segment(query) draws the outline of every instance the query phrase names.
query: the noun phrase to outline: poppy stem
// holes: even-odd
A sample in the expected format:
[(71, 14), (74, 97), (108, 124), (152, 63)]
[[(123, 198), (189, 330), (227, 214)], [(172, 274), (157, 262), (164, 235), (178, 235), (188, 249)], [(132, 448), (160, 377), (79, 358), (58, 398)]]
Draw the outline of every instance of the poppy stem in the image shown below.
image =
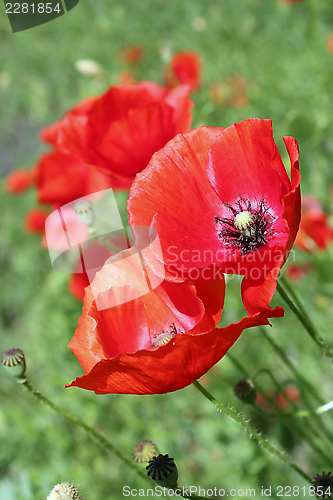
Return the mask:
[[(136, 466), (134, 462), (123, 454), (121, 450), (114, 445), (102, 435), (94, 430), (94, 429), (61, 408), (44, 396), (38, 391), (25, 379), (25, 381), (20, 383), (34, 396), (41, 402), (48, 406), (73, 423), (81, 427), (105, 448), (116, 456), (134, 471), (142, 478), (149, 481), (151, 484), (151, 479), (142, 471)], [(186, 488), (178, 488), (185, 493), (181, 496), (184, 498), (192, 500), (208, 500), (207, 498), (193, 494), (189, 494), (186, 492)]]
[(147, 475), (137, 467), (132, 459), (127, 458), (120, 450), (103, 436), (97, 432), (91, 427), (86, 424), (74, 416), (70, 414), (52, 402), (38, 391), (26, 380), (22, 384), (27, 390), (41, 402), (45, 404), (57, 412), (68, 420), (82, 428), (104, 447), (116, 456), (133, 470), (141, 477), (145, 479), (150, 481)]
[(284, 351), (266, 331), (263, 327), (259, 327), (260, 331), (264, 337), (270, 344), (277, 353), (281, 359), (290, 370), (294, 374), (300, 385), (310, 393), (317, 401), (320, 405), (324, 405), (324, 399), (317, 393), (316, 389), (312, 386), (310, 382), (303, 377), (294, 366)]
[(257, 440), (258, 443), (264, 448), (284, 462), (306, 480), (311, 483), (312, 478), (285, 455), (274, 447), (257, 432), (242, 416), (226, 406), (222, 404), (213, 396), (196, 380), (193, 384), (200, 392), (220, 410), (227, 415), (242, 425), (246, 430), (250, 432), (250, 436)]
[(325, 400), (319, 395), (317, 391), (308, 380), (304, 378), (302, 374), (295, 368), (293, 364), (284, 351), (266, 331), (263, 327), (258, 327), (264, 337), (270, 344), (279, 356), (280, 358), (291, 371), (294, 375), (302, 392), (302, 398), (308, 410), (312, 415), (314, 421), (312, 426), (310, 420), (308, 423), (312, 428), (312, 432), (317, 436), (321, 435), (321, 439), (329, 439), (332, 443), (333, 437), (332, 433), (328, 429), (321, 417), (317, 414), (313, 414), (313, 400), (310, 399), (309, 395), (321, 406), (325, 405)]
[[(291, 431), (297, 430), (300, 436), (307, 441), (314, 451), (315, 451), (330, 464), (331, 460), (322, 449), (321, 444), (323, 440), (331, 440), (331, 436), (328, 432), (318, 413), (313, 411), (313, 406), (311, 405), (305, 400), (310, 416), (317, 421), (315, 422), (306, 419), (301, 422), (297, 420), (293, 422), (292, 428), (287, 419), (286, 425), (289, 426)], [(266, 417), (280, 416), (284, 417), (284, 414), (280, 412), (275, 400), (268, 395), (264, 387), (256, 380), (255, 385), (258, 390), (259, 390), (266, 400), (274, 409), (276, 413), (268, 413), (257, 405), (253, 405), (259, 412), (266, 415)], [(241, 372), (248, 378), (252, 379), (251, 375), (229, 351), (226, 356), (230, 359)], [(302, 387), (302, 381), (307, 382), (297, 371), (284, 353), (283, 353), (290, 366)], [(263, 328), (259, 327), (263, 334), (268, 336)], [(324, 432), (320, 436), (318, 432), (318, 428)], [(324, 401), (318, 397), (322, 406)], [(256, 375), (260, 374), (258, 371)], [(302, 393), (304, 397), (306, 395)], [(313, 387), (309, 384), (311, 388)], [(278, 346), (279, 349), (282, 349)]]
[[(311, 337), (316, 343), (324, 352), (324, 353), (330, 357), (333, 357), (333, 351), (327, 343), (323, 341), (301, 303), (296, 294), (289, 284), (284, 280), (280, 277), (280, 281), (277, 281), (277, 289), (280, 295), (290, 308), (302, 324)], [(290, 298), (286, 290), (288, 289), (289, 294), (293, 296), (294, 300)], [(282, 280), (285, 286), (282, 285)]]

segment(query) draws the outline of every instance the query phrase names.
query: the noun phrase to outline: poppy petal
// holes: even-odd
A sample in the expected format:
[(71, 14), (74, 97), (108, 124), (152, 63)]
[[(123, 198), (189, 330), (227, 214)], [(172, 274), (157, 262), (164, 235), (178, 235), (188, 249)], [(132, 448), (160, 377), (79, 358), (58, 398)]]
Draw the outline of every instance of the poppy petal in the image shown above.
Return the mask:
[(259, 313), (252, 316), (244, 318), (239, 322), (223, 328), (215, 328), (209, 332), (199, 335), (184, 334), (175, 336), (171, 341), (166, 344), (150, 350), (142, 350), (132, 354), (121, 354), (111, 360), (103, 360), (97, 363), (89, 373), (78, 378), (66, 387), (79, 387), (93, 391), (97, 394), (115, 393), (122, 394), (160, 394), (175, 391), (187, 386), (199, 378), (222, 358), (238, 338), (245, 328), (269, 324), (265, 315)]

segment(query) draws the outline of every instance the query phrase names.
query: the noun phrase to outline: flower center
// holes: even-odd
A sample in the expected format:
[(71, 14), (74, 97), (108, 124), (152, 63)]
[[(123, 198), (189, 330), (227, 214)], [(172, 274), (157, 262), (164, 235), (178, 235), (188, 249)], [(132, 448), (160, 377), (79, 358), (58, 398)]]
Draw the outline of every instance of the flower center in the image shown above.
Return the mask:
[(172, 323), (167, 330), (163, 330), (158, 334), (154, 334), (154, 339), (152, 343), (151, 347), (156, 347), (167, 343), (177, 334), (181, 334), (185, 332), (178, 331), (174, 323)]
[(240, 250), (241, 255), (246, 255), (252, 252), (259, 250), (264, 247), (272, 235), (274, 218), (269, 212), (269, 208), (266, 203), (263, 197), (257, 204), (255, 209), (249, 200), (243, 198), (239, 195), (235, 203), (236, 208), (232, 207), (230, 203), (223, 203), (231, 212), (231, 217), (225, 218), (215, 217), (215, 221), (222, 225), (218, 236), (222, 240), (224, 245), (232, 251)]

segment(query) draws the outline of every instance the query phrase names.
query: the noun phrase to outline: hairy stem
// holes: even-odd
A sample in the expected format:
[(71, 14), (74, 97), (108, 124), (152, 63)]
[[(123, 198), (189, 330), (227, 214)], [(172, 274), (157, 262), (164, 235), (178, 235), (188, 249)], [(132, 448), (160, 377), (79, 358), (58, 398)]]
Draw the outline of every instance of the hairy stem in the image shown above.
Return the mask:
[[(294, 300), (289, 296), (285, 288), (286, 287), (282, 285), (281, 280), (277, 282), (277, 289), (279, 293), (283, 299), (288, 305), (292, 311), (299, 320), (316, 344), (322, 349), (324, 353), (330, 357), (333, 357), (333, 350), (327, 343), (323, 341), (305, 310), (303, 306), (300, 306), (300, 300), (295, 298), (296, 294), (293, 290), (292, 295), (294, 296)], [(288, 284), (289, 294), (291, 289), (290, 285)], [(296, 302), (298, 305), (297, 307)]]
[(301, 469), (285, 455), (278, 450), (274, 447), (267, 441), (246, 421), (238, 414), (226, 406), (222, 404), (213, 396), (196, 380), (193, 385), (210, 401), (220, 410), (227, 415), (242, 425), (261, 446), (278, 458), (295, 471), (302, 477), (309, 482), (313, 479), (305, 472)]
[[(61, 408), (37, 391), (26, 379), (20, 383), (34, 396), (41, 402), (48, 406), (73, 423), (84, 429), (89, 434), (100, 444), (116, 456), (131, 469), (142, 478), (150, 482), (151, 484), (151, 479), (141, 470), (137, 467), (133, 460), (125, 456), (120, 449), (119, 449), (102, 435), (86, 424)], [(179, 494), (184, 498), (192, 500), (207, 500), (206, 497), (186, 493), (186, 488), (179, 487), (180, 491), (184, 491), (184, 494)]]

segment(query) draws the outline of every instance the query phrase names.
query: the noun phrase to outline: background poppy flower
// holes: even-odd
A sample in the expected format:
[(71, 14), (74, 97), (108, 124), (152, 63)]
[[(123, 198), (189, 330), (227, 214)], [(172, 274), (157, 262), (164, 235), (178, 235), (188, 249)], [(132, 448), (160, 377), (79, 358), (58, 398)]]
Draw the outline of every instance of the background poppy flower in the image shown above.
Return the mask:
[(153, 153), (163, 147), (165, 143), (177, 134), (189, 130), (192, 117), (190, 111), (193, 105), (189, 98), (189, 86), (183, 85), (171, 90), (150, 82), (143, 82), (138, 84), (125, 84), (112, 87), (105, 93), (99, 97), (85, 101), (67, 113), (61, 121), (46, 128), (41, 134), (41, 138), (55, 147), (57, 152), (65, 153), (76, 157), (77, 161), (97, 167), (119, 181), (121, 186), (130, 187), (136, 173), (146, 167)]
[(304, 0), (278, 0), (279, 2), (284, 3), (299, 3), (303, 1)]
[(302, 197), (302, 204), (300, 228), (295, 241), (295, 245), (299, 248), (305, 251), (310, 252), (317, 247), (325, 251), (333, 238), (333, 230), (328, 223), (328, 214), (324, 212), (320, 203), (314, 196), (307, 195)]
[(114, 179), (97, 169), (81, 160), (74, 155), (55, 150), (41, 156), (34, 170), (34, 180), (37, 193), (38, 201), (43, 204), (51, 204), (64, 205), (74, 200), (111, 187), (124, 187), (125, 184), (119, 180)]
[(149, 165), (136, 179), (131, 189), (128, 204), (131, 225), (153, 227), (159, 237), (163, 254), (163, 261), (167, 269), (166, 279), (177, 281), (186, 279), (209, 279), (209, 271), (216, 272), (216, 266), (221, 272), (243, 275), (242, 288), (243, 303), (249, 315), (263, 310), (267, 315), (283, 316), (283, 308), (270, 309), (269, 303), (275, 291), (277, 274), (285, 261), (295, 239), (300, 220), (300, 199), (297, 142), (291, 136), (284, 139), (291, 161), (291, 180), (288, 176), (274, 142), (271, 121), (252, 118), (235, 124), (226, 129), (201, 127), (183, 135), (179, 135), (153, 156)]
[(135, 65), (142, 61), (144, 57), (144, 49), (141, 47), (137, 45), (128, 45), (121, 50), (118, 55), (118, 58), (120, 62), (131, 65)]
[(193, 51), (181, 51), (174, 54), (170, 62), (165, 74), (166, 86), (173, 88), (180, 84), (188, 84), (194, 91), (199, 89), (201, 85), (201, 58), (199, 54)]
[(26, 215), (24, 225), (26, 230), (31, 233), (43, 233), (45, 229), (45, 222), (49, 214), (50, 213), (46, 211), (41, 209), (36, 208), (29, 211)]
[(329, 36), (327, 40), (327, 46), (326, 44), (327, 51), (329, 54), (333, 54), (333, 31)]
[(296, 281), (300, 281), (304, 279), (307, 274), (312, 270), (312, 265), (308, 263), (304, 263), (304, 264), (288, 266), (286, 270), (289, 278)]
[(8, 174), (8, 175), (4, 181), (4, 187), (5, 191), (11, 194), (19, 194), (26, 191), (30, 187), (31, 183), (31, 172), (26, 169), (18, 169)]
[[(79, 320), (79, 325), (69, 346), (79, 361), (86, 374), (78, 378), (69, 385), (91, 390), (98, 394), (109, 393), (152, 394), (171, 392), (187, 386), (202, 375), (223, 357), (245, 328), (269, 323), (267, 319), (260, 314), (242, 319), (239, 323), (223, 328), (215, 328), (222, 314), (225, 287), (223, 278), (199, 283), (194, 284), (188, 281), (183, 283), (173, 283), (165, 281), (159, 286), (138, 298), (120, 305), (99, 310), (91, 286), (86, 289), (82, 315)], [(113, 301), (115, 295), (130, 294), (133, 286), (138, 286), (132, 267), (127, 267), (125, 259), (119, 261), (112, 280), (108, 271), (108, 262), (96, 276), (93, 289), (101, 290), (98, 294), (99, 303), (108, 303), (111, 295)]]

